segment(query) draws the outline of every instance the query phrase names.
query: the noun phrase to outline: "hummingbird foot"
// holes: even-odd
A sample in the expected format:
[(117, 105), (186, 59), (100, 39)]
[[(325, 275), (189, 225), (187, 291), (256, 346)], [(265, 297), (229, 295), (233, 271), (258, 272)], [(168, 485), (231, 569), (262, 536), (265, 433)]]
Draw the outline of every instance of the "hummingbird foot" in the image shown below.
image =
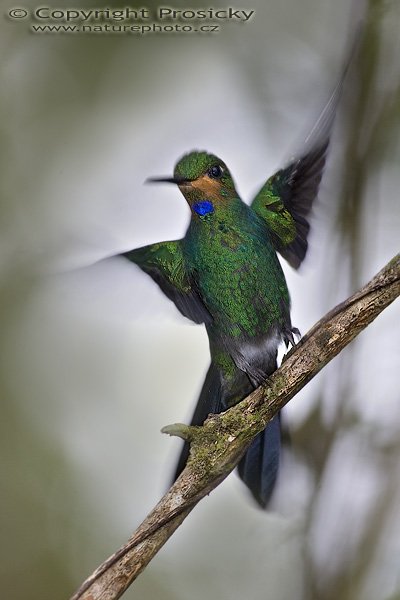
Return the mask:
[(265, 372), (265, 371), (260, 368), (254, 367), (250, 367), (250, 364), (248, 368), (246, 371), (246, 373), (250, 380), (252, 385), (256, 388), (267, 383), (268, 377), (268, 376)]
[(168, 425), (162, 428), (161, 432), (169, 435), (179, 437), (188, 442), (192, 440), (195, 434), (197, 427), (191, 426), (186, 425), (181, 423), (176, 423), (174, 424)]
[(279, 344), (280, 340), (277, 335), (276, 337), (269, 337), (257, 344), (246, 344), (242, 345), (241, 351), (235, 354), (234, 360), (238, 368), (246, 373), (253, 387), (256, 388), (267, 383), (269, 375), (276, 369), (276, 350)]
[(295, 336), (299, 339), (301, 338), (301, 334), (298, 328), (293, 327), (290, 330), (286, 330), (283, 335), (283, 340), (285, 344), (286, 348), (288, 348), (289, 344), (293, 347), (296, 345)]

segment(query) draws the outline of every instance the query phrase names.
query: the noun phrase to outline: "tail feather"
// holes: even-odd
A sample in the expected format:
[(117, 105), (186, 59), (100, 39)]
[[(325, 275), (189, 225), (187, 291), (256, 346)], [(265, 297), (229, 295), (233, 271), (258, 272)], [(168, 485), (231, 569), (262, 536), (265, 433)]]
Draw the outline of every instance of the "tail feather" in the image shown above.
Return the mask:
[[(222, 393), (220, 375), (215, 365), (211, 363), (205, 378), (195, 410), (191, 421), (191, 425), (202, 425), (210, 413), (218, 413), (223, 410), (222, 403)], [(174, 482), (183, 471), (189, 456), (189, 444), (185, 442), (178, 461), (174, 477)]]
[[(238, 467), (238, 473), (241, 479), (250, 490), (254, 498), (261, 507), (265, 508), (271, 496), (277, 479), (281, 444), (281, 432), (280, 415), (276, 415), (268, 424), (265, 430), (257, 435), (240, 461)], [(224, 392), (219, 371), (212, 362), (208, 371), (192, 418), (191, 425), (201, 425), (210, 413), (218, 413), (226, 409), (227, 399)], [(189, 444), (185, 442), (179, 458), (174, 477), (174, 482), (184, 469), (189, 456)]]
[(238, 468), (238, 473), (241, 479), (250, 490), (253, 496), (260, 506), (265, 508), (271, 497), (278, 475), (281, 444), (281, 431), (280, 416), (278, 413), (268, 424), (265, 430), (259, 433), (253, 441), (239, 463)]

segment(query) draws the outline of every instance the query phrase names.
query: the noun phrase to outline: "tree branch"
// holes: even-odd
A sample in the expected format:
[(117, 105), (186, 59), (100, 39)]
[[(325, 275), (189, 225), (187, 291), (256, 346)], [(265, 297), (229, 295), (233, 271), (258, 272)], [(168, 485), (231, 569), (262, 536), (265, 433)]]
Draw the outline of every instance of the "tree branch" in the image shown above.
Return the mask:
[(201, 499), (216, 487), (235, 467), (251, 441), (262, 430), (273, 416), (331, 360), (400, 295), (400, 254), (398, 254), (364, 287), (335, 308), (316, 324), (288, 354), (280, 368), (270, 377), (265, 385), (257, 389), (245, 399), (224, 413), (210, 416), (202, 427), (193, 427), (177, 424), (164, 428), (164, 432), (191, 440), (191, 454), (187, 465), (179, 478), (124, 545), (98, 568), (80, 587), (70, 600), (114, 600), (120, 597)]

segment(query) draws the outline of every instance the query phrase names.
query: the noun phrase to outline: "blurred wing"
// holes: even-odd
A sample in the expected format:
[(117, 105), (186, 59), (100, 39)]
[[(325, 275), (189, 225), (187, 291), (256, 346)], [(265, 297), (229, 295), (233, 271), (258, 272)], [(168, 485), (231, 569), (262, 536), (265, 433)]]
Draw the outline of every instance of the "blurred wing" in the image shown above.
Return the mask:
[(307, 240), (310, 227), (307, 217), (311, 210), (314, 201), (317, 195), (325, 164), (329, 138), (322, 143), (269, 178), (254, 199), (251, 205), (253, 209), (265, 222), (270, 232), (275, 247), (291, 266), (297, 269), (305, 257), (308, 246)]
[(156, 282), (167, 297), (174, 302), (179, 311), (186, 317), (197, 323), (209, 322), (213, 319), (204, 305), (194, 283), (186, 273), (185, 264), (180, 241), (168, 241), (152, 244), (120, 254), (130, 261), (136, 264)]
[(267, 180), (252, 202), (252, 208), (265, 222), (270, 232), (276, 250), (296, 269), (300, 266), (306, 254), (308, 246), (307, 240), (310, 227), (308, 217), (317, 196), (326, 160), (332, 128), (345, 77), (354, 54), (353, 48), (339, 81), (313, 129), (306, 140), (304, 153), (298, 158), (293, 160), (286, 168), (280, 170)]

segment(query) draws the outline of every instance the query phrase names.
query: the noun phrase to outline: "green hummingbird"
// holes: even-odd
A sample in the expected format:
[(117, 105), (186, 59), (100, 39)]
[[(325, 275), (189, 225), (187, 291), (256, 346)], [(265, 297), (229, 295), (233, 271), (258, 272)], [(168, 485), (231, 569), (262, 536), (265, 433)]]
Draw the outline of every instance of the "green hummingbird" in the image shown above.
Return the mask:
[[(249, 206), (240, 198), (227, 165), (219, 157), (204, 151), (193, 151), (183, 156), (176, 164), (173, 177), (150, 179), (154, 182), (167, 182), (177, 185), (191, 210), (190, 223), (183, 239), (152, 244), (123, 253), (124, 257), (136, 264), (154, 280), (183, 315), (196, 323), (204, 323), (209, 339), (211, 362), (192, 419), (192, 425), (201, 425), (210, 413), (218, 413), (237, 403), (268, 378), (277, 369), (277, 351), (281, 343), (295, 345), (294, 337), (299, 331), (292, 326), (290, 314), (290, 298), (284, 274), (277, 253), (297, 270), (307, 253), (309, 227), (308, 216), (317, 195), (326, 159), (333, 119), (342, 84), (342, 78), (308, 139), (303, 152), (266, 181)], [(278, 472), (281, 439), (280, 418), (278, 414), (252, 442), (238, 465), (239, 476), (248, 487), (258, 504), (265, 507), (272, 493)], [(188, 459), (189, 445), (185, 442), (174, 477), (178, 477)]]

